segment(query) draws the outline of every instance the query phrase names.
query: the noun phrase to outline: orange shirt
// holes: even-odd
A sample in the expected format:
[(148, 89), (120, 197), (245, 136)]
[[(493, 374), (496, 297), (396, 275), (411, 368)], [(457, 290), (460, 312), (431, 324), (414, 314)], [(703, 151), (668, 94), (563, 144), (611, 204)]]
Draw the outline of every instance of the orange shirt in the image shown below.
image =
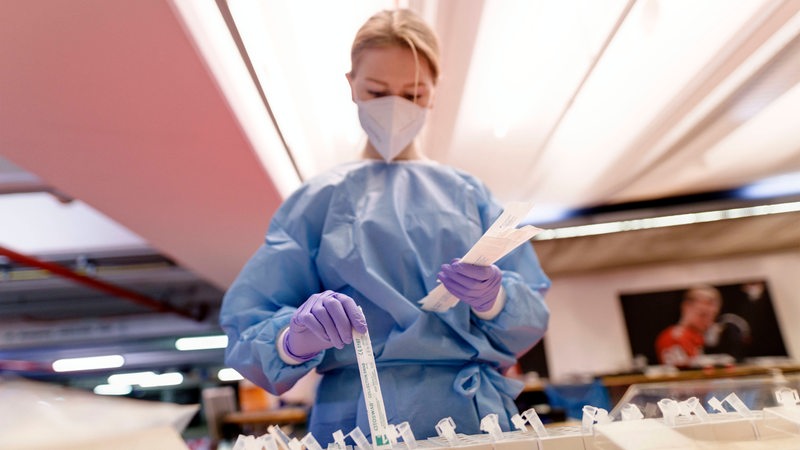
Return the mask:
[(659, 334), (655, 342), (656, 352), (659, 359), (660, 363), (678, 366), (686, 366), (696, 356), (703, 354), (704, 338), (702, 334), (690, 328), (680, 325), (674, 325), (667, 328)]

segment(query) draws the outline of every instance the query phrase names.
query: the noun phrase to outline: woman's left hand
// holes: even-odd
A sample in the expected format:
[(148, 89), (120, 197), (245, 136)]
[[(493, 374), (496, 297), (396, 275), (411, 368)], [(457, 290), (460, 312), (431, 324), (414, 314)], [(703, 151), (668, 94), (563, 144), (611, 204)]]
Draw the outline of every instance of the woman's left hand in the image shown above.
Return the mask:
[(482, 312), (489, 311), (496, 302), (502, 283), (502, 272), (496, 265), (480, 266), (461, 262), (455, 258), (451, 263), (442, 265), (438, 278), (449, 292), (472, 307), (475, 311)]

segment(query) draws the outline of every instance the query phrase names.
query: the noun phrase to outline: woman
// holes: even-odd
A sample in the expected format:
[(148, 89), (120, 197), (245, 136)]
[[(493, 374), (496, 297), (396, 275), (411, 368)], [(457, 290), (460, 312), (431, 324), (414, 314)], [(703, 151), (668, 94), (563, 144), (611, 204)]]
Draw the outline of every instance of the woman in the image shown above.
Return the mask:
[[(352, 341), (352, 328), (364, 332), (369, 327), (389, 424), (409, 421), (417, 438), (433, 437), (437, 421), (451, 415), (461, 433), (479, 433), (479, 420), (488, 413), (497, 413), (505, 430), (516, 409), (513, 402), (522, 384), (502, 377), (500, 371), (514, 364), (516, 356), (529, 350), (544, 334), (549, 314), (542, 297), (549, 286), (530, 245), (523, 245), (491, 267), (479, 267), (452, 259), (466, 253), (502, 211), (483, 183), (470, 175), (426, 159), (413, 140), (423, 125), (426, 111), (432, 107), (439, 66), (437, 38), (421, 19), (407, 9), (377, 13), (360, 28), (351, 51), (352, 70), (347, 76), (362, 126), (369, 138), (361, 161), (345, 164), (308, 181), (284, 202), (272, 219), (264, 244), (251, 258), (225, 296), (220, 323), (230, 338), (225, 361), (253, 382), (278, 395), (286, 390), (313, 368), (322, 375), (308, 426), (320, 442), (330, 442), (332, 433), (339, 429), (346, 433), (358, 425), (366, 434), (369, 430)], [(417, 302), (440, 282), (462, 301), (444, 313), (423, 312)]]

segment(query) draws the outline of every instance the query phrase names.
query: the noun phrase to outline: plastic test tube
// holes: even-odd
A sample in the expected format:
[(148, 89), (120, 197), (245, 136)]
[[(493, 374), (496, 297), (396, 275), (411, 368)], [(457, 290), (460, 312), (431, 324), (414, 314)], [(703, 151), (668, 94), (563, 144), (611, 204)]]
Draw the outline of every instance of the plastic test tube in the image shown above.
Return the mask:
[(595, 422), (601, 424), (611, 422), (611, 418), (608, 416), (608, 412), (604, 408), (599, 408), (589, 405), (585, 405), (582, 410), (583, 411), (581, 431), (585, 434), (589, 434), (592, 433)]
[(678, 404), (675, 400), (665, 398), (658, 401), (658, 406), (662, 413), (665, 423), (670, 426), (675, 426), (676, 422), (676, 418), (680, 413), (680, 408)]
[(290, 441), (288, 436), (277, 426), (272, 425), (268, 427), (268, 431), (278, 445), (282, 450), (289, 450), (288, 442)]
[(457, 439), (455, 431), (456, 425), (451, 417), (447, 417), (440, 420), (435, 427), (437, 432), (439, 436), (443, 437), (452, 445), (457, 445)]
[(322, 450), (321, 446), (315, 438), (312, 433), (308, 432), (300, 441), (305, 446), (307, 450)]
[(327, 450), (346, 450), (345, 437), (341, 430), (337, 430), (332, 434), (334, 442), (328, 444)]
[(735, 393), (731, 393), (722, 400), (726, 402), (733, 407), (735, 411), (744, 417), (748, 417), (750, 414), (750, 410)]
[(708, 401), (708, 403), (713, 409), (719, 413), (727, 413), (727, 411), (722, 404), (722, 402), (718, 399), (717, 398), (712, 396)]
[(709, 415), (707, 411), (703, 407), (699, 401), (697, 397), (691, 397), (683, 402), (694, 415), (698, 417), (701, 422), (705, 422), (709, 420)]
[(371, 445), (363, 433), (358, 426), (352, 430), (348, 435), (353, 439), (357, 446), (363, 450), (373, 450)]
[(402, 438), (408, 449), (415, 449), (418, 445), (411, 429), (410, 425), (407, 421), (403, 422), (396, 426), (396, 429), (398, 433)]
[(533, 428), (538, 437), (544, 437), (548, 436), (548, 432), (534, 408), (530, 408), (522, 413), (521, 415)]
[(480, 425), (480, 430), (488, 433), (491, 437), (493, 441), (499, 441), (503, 439), (502, 431), (499, 425), (498, 416), (495, 412), (487, 415), (481, 420)]
[(788, 407), (792, 407), (797, 406), (800, 401), (797, 390), (783, 387), (775, 391), (776, 400), (781, 406)]
[(639, 408), (635, 404), (627, 403), (622, 407), (621, 412), (621, 417), (623, 421), (636, 420), (643, 419), (643, 414)]
[(266, 435), (261, 436), (258, 440), (262, 447), (266, 450), (278, 450), (278, 446), (273, 436), (269, 434), (264, 434)]
[(303, 445), (300, 441), (295, 438), (291, 438), (288, 444), (290, 450), (301, 450), (303, 449)]

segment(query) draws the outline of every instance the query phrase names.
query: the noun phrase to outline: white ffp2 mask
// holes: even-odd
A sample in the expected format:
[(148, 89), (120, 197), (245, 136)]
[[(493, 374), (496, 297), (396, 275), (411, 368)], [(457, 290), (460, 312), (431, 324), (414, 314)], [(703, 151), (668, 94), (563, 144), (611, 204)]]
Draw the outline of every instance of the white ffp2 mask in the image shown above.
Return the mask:
[(391, 161), (409, 145), (420, 131), (425, 123), (427, 109), (399, 96), (386, 96), (363, 101), (357, 101), (359, 118), (361, 125), (373, 146), (386, 162)]

